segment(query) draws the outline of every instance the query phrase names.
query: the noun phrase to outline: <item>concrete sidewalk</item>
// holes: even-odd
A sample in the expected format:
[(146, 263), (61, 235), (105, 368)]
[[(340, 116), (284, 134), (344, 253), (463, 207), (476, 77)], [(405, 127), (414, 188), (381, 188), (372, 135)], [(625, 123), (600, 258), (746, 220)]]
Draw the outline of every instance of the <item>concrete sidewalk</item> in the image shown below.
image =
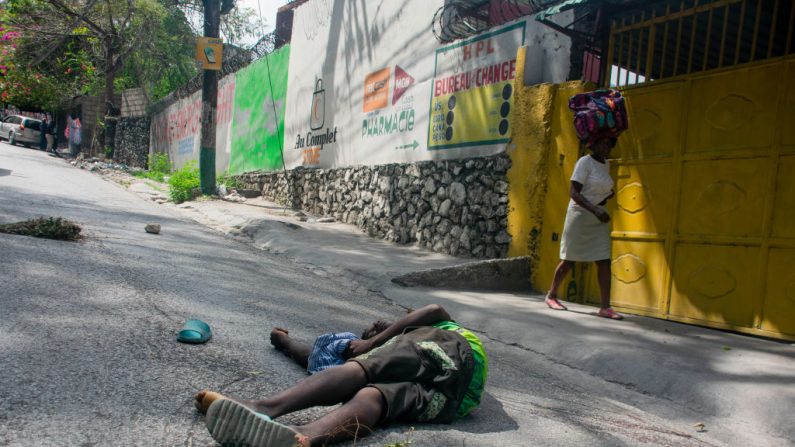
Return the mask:
[[(484, 336), (487, 346), (497, 344), (514, 348), (511, 356), (541, 358), (558, 366), (558, 378), (589, 376), (591, 386), (604, 387), (605, 393), (617, 405), (658, 417), (678, 430), (710, 445), (792, 445), (795, 441), (795, 429), (791, 419), (795, 404), (795, 348), (790, 344), (643, 317), (630, 316), (619, 322), (597, 318), (593, 307), (571, 304), (568, 312), (552, 311), (543, 304), (543, 297), (535, 293), (508, 293), (401, 287), (390, 282), (394, 277), (414, 271), (460, 265), (467, 260), (371, 239), (352, 226), (338, 223), (324, 223), (259, 198), (236, 204), (220, 200), (192, 202), (174, 206), (199, 222), (304, 266), (320, 278), (326, 278), (379, 293), (402, 308), (415, 308), (430, 303), (440, 303), (459, 319)], [(159, 193), (135, 182), (130, 188), (144, 197), (153, 198)], [(493, 363), (507, 360), (492, 358)]]

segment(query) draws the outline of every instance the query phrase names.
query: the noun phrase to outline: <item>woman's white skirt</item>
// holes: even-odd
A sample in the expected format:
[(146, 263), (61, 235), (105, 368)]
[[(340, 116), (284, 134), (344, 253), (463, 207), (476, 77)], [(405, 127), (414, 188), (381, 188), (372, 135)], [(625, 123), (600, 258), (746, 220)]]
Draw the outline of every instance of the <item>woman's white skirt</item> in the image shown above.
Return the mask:
[(611, 222), (603, 223), (591, 212), (576, 204), (572, 204), (568, 207), (561, 240), (560, 253), (560, 259), (569, 261), (584, 262), (592, 262), (611, 258)]

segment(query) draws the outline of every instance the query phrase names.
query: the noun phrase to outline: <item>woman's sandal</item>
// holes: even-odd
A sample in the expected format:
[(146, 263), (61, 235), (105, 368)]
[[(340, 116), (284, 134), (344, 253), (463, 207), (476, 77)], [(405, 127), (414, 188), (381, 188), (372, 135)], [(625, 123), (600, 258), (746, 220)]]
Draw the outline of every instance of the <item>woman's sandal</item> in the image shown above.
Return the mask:
[(554, 310), (567, 310), (567, 307), (562, 304), (556, 297), (551, 297), (547, 296), (545, 299), (545, 303), (546, 303), (548, 307)]
[(616, 320), (622, 320), (624, 317), (620, 314), (616, 312), (611, 308), (601, 308), (597, 313), (598, 316), (605, 318)]

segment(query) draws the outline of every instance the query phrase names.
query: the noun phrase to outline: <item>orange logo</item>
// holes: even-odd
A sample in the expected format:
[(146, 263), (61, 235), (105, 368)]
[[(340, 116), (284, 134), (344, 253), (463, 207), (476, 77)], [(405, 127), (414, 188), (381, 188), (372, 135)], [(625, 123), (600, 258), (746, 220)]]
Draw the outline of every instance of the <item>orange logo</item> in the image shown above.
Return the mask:
[(388, 67), (369, 74), (365, 77), (363, 109), (365, 113), (386, 107), (388, 103), (389, 83), (391, 75), (391, 69)]

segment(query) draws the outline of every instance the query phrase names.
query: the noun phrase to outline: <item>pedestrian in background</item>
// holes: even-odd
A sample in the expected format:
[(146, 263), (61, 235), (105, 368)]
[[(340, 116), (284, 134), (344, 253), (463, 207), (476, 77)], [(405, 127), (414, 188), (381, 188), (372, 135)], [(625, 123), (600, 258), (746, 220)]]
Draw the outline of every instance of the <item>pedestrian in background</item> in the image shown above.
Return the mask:
[(46, 136), (49, 128), (49, 122), (46, 115), (42, 119), (40, 126), (40, 133), (39, 150), (47, 150), (47, 140)]
[(45, 149), (49, 152), (56, 153), (56, 147), (57, 149), (56, 140), (56, 120), (52, 119), (47, 126), (43, 129), (47, 143), (47, 148)]
[(612, 137), (602, 137), (586, 142), (592, 153), (580, 158), (577, 162), (571, 178), (570, 199), (565, 220), (560, 249), (560, 262), (555, 271), (550, 289), (544, 302), (551, 308), (557, 310), (568, 310), (557, 298), (557, 292), (561, 283), (576, 262), (596, 262), (598, 271), (601, 303), (597, 316), (619, 320), (624, 318), (610, 307), (611, 278), (611, 236), (610, 216), (605, 208), (606, 201), (614, 196), (613, 181), (610, 175), (609, 153), (616, 144), (617, 139)]
[(71, 155), (76, 156), (80, 152), (81, 136), (81, 128), (82, 126), (79, 118), (75, 112), (71, 112), (70, 115), (65, 133), (69, 146)]

